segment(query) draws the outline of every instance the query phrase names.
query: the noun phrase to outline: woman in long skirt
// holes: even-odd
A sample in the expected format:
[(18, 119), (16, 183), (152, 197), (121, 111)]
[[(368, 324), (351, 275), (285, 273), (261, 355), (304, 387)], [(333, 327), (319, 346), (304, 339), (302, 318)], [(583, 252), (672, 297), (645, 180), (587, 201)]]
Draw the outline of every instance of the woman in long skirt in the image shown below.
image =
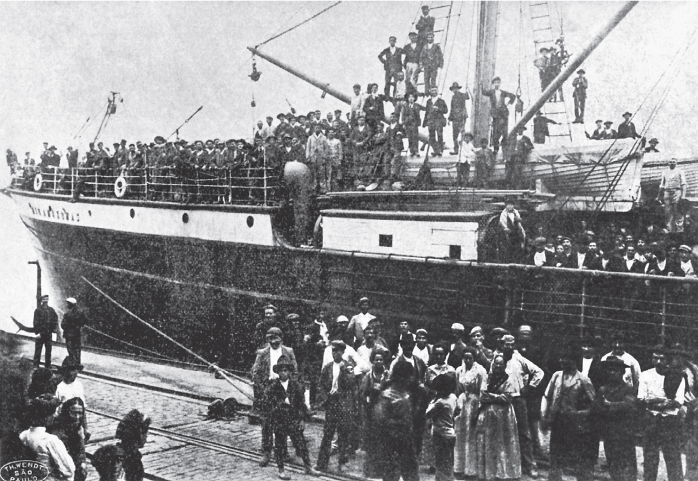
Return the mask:
[(481, 392), (480, 399), (480, 406), (476, 429), (477, 435), (477, 478), (482, 481), (519, 479), (521, 475), (521, 459), (516, 420), (514, 410), (511, 404), (511, 397), (515, 389), (505, 370), (506, 364), (500, 353), (493, 358), (492, 371), (489, 377), (486, 389)]
[(456, 374), (459, 415), (455, 420), (456, 442), (454, 452), (454, 471), (459, 478), (465, 476), (474, 478), (477, 474), (477, 465), (476, 461), (477, 445), (476, 426), (479, 409), (479, 402), (481, 390), (487, 387), (487, 373), (484, 367), (473, 360), (477, 353), (475, 348), (467, 346), (463, 353), (463, 364), (456, 369)]
[(389, 359), (389, 355), (388, 351), (379, 346), (371, 352), (370, 359), (372, 366), (372, 370), (365, 374), (362, 380), (359, 392), (361, 406), (363, 410), (364, 429), (363, 444), (364, 450), (366, 454), (363, 471), (364, 477), (371, 478), (376, 478), (381, 476), (380, 468), (379, 449), (376, 445), (378, 441), (375, 431), (374, 418), (373, 413), (375, 405), (387, 383), (388, 375), (385, 365)]

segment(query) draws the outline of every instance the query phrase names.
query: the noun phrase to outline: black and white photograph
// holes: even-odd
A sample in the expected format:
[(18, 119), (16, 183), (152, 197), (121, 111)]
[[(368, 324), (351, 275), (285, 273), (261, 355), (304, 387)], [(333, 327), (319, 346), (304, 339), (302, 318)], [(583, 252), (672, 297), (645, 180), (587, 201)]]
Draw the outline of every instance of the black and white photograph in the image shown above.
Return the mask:
[(0, 481), (220, 481), (323, 480), (346, 481), (698, 481), (698, 145), (694, 143), (698, 125), (698, 1), (188, 1), (3, 1), (0, 5), (0, 145), (7, 163), (0, 167)]

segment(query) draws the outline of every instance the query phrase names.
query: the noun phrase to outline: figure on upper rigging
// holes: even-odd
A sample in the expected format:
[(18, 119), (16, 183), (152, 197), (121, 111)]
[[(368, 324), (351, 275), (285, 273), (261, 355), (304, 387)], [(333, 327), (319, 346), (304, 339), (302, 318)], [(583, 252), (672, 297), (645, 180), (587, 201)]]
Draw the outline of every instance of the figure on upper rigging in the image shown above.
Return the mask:
[(575, 110), (575, 119), (572, 123), (577, 123), (584, 124), (584, 118), (586, 95), (586, 91), (588, 87), (588, 81), (585, 76), (585, 72), (582, 68), (577, 71), (578, 77), (574, 79), (572, 85), (574, 89), (573, 95)]
[(434, 34), (430, 32), (427, 36), (427, 43), (421, 48), (418, 72), (424, 70), (424, 75), (425, 93), (429, 93), (433, 87), (437, 87), (438, 69), (443, 68), (444, 62), (443, 54), (439, 45), (434, 42)]
[[(542, 47), (538, 52), (542, 55), (534, 61), (534, 65), (539, 69), (539, 74), (541, 82), (541, 92), (545, 90), (561, 72), (562, 68), (567, 62), (569, 58), (569, 54), (565, 51), (563, 37), (560, 37), (556, 42), (560, 49), (559, 51), (554, 47)], [(562, 88), (556, 90), (549, 100), (550, 102), (564, 101)]]
[(418, 38), (417, 42), (420, 49), (427, 43), (427, 37), (429, 34), (433, 34), (434, 30), (435, 22), (435, 18), (429, 14), (430, 10), (430, 6), (425, 5), (421, 7), (422, 13), (415, 27), (418, 33)]

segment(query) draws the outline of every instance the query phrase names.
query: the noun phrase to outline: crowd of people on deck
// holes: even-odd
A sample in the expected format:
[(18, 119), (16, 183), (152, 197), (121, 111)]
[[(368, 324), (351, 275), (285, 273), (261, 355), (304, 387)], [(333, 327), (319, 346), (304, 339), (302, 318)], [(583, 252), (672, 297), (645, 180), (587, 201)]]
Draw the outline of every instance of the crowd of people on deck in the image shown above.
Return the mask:
[[(283, 318), (274, 305), (265, 306), (265, 318), (255, 327), (259, 350), (252, 371), (255, 392), (254, 411), (262, 420), (262, 467), (275, 457), (281, 479), (289, 479), (284, 463), (288, 456), (286, 439), (289, 435), (309, 475), (328, 470), (336, 434), (337, 470), (344, 471), (348, 460), (363, 450), (363, 475), (370, 478), (418, 480), (421, 465), (430, 468), (437, 480), (462, 479), (496, 480), (538, 477), (538, 463), (544, 460), (550, 465), (549, 480), (562, 480), (563, 470), (571, 469), (579, 480), (592, 480), (599, 455), (599, 441), (603, 442), (608, 471), (613, 481), (628, 481), (637, 479), (636, 445), (643, 448), (645, 481), (656, 481), (660, 450), (663, 454), (669, 481), (694, 478), (698, 475), (698, 371), (695, 354), (678, 343), (652, 347), (651, 365), (642, 366), (628, 350), (622, 333), (609, 339), (587, 336), (580, 341), (546, 349), (528, 324), (511, 331), (499, 327), (487, 332), (477, 324), (468, 330), (461, 323), (453, 323), (449, 336), (439, 338), (402, 320), (395, 334), (370, 312), (369, 299), (361, 298), (357, 315), (330, 320), (322, 307), (313, 321), (301, 326), (299, 316), (292, 313)], [(323, 437), (314, 467), (303, 436), (303, 423), (318, 410), (325, 413)], [(542, 432), (549, 432), (549, 452), (542, 449)], [(685, 478), (681, 460), (682, 452), (687, 457)]]

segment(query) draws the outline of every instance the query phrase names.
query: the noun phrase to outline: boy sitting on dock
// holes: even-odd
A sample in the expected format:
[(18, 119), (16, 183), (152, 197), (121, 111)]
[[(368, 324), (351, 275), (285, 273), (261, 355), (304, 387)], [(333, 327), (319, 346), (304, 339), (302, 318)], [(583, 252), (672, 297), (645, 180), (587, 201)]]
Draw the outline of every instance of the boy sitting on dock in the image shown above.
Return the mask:
[(280, 479), (287, 480), (291, 478), (284, 470), (284, 456), (287, 435), (289, 436), (304, 463), (306, 474), (315, 475), (319, 474), (312, 467), (304, 434), (304, 422), (308, 416), (308, 408), (305, 402), (304, 389), (296, 380), (289, 378), (294, 370), (294, 364), (283, 354), (273, 368), (279, 378), (273, 380), (266, 390), (264, 398), (266, 407), (273, 429), (275, 441), (275, 454)]

